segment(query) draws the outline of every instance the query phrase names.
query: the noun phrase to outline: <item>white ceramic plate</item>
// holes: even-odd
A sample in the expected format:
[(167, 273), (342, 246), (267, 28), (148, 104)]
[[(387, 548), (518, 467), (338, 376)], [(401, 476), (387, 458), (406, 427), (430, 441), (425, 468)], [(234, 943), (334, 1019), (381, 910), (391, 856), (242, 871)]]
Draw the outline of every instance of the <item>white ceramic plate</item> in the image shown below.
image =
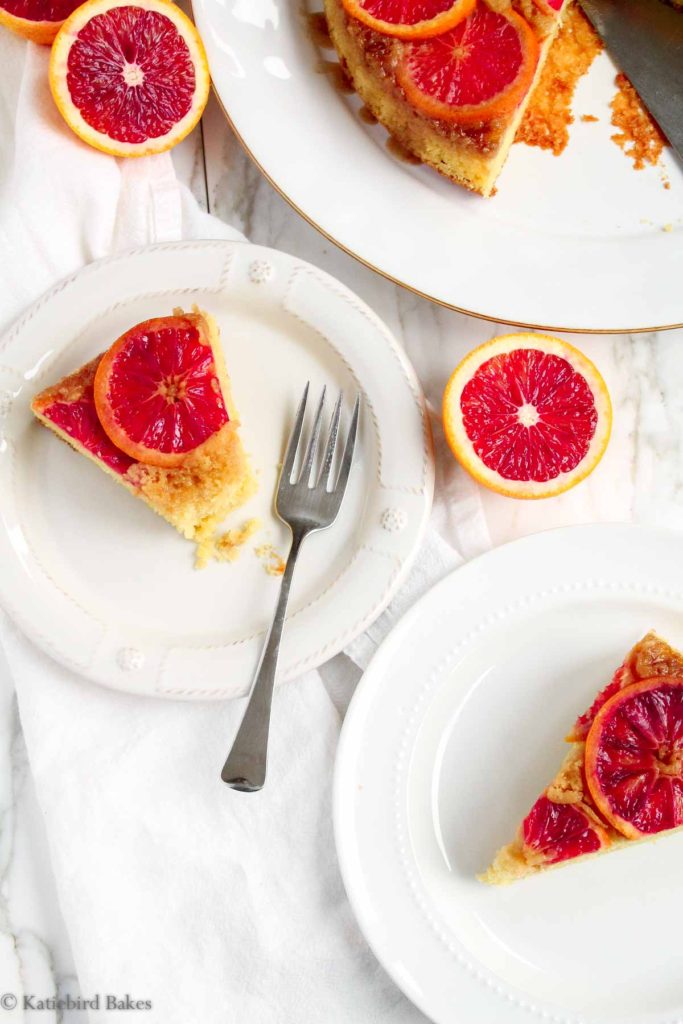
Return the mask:
[[(614, 92), (614, 67), (606, 56), (600, 57), (578, 88), (570, 144), (561, 158), (523, 145), (515, 146), (499, 182), (499, 193), (489, 201), (470, 194), (425, 167), (408, 166), (387, 152), (385, 130), (365, 124), (358, 116), (359, 99), (340, 94), (327, 70), (335, 53), (320, 50), (311, 37), (305, 7), (320, 1), (264, 0), (194, 0), (194, 13), (208, 53), (213, 82), (225, 111), (248, 152), (275, 186), (306, 219), (344, 249), (393, 280), (442, 303), (479, 316), (516, 324), (580, 331), (631, 331), (683, 324), (683, 296), (676, 271), (683, 260), (683, 171), (669, 152), (663, 160), (671, 189), (664, 189), (660, 167), (637, 172), (613, 142), (608, 104)], [(598, 123), (581, 123), (584, 112), (600, 117)]]
[[(359, 389), (364, 399), (358, 456), (336, 526), (306, 542), (296, 576), (281, 656), (282, 680), (325, 661), (366, 627), (387, 603), (403, 576), (419, 542), (432, 499), (433, 465), (422, 396), (415, 375), (387, 328), (359, 299), (335, 280), (291, 256), (245, 243), (199, 242), (157, 246), (93, 264), (44, 295), (0, 341), (0, 601), (31, 638), (59, 660), (97, 682), (134, 692), (174, 697), (232, 697), (247, 690), (280, 583), (266, 574), (252, 547), (267, 540), (285, 555), (289, 533), (271, 511), (278, 466), (306, 379), (316, 395), (323, 384), (345, 391), (347, 409)], [(29, 410), (30, 399), (39, 390), (104, 349), (131, 324), (196, 303), (218, 319), (246, 445), (260, 478), (259, 494), (230, 520), (236, 524), (258, 515), (267, 527), (233, 564), (214, 564), (202, 571), (193, 571), (193, 547), (144, 505), (37, 424)]]
[(487, 887), (474, 879), (514, 830), (561, 762), (567, 725), (586, 708), (636, 640), (652, 627), (679, 646), (683, 640), (682, 535), (640, 527), (600, 525), (552, 531), (510, 544), (461, 568), (441, 582), (409, 612), (379, 650), (354, 696), (342, 733), (335, 778), (335, 832), (344, 881), (358, 919), (374, 951), (402, 990), (437, 1024), (535, 1024), (673, 1024), (683, 1019), (683, 980), (679, 922), (683, 919), (682, 833), (500, 888)]

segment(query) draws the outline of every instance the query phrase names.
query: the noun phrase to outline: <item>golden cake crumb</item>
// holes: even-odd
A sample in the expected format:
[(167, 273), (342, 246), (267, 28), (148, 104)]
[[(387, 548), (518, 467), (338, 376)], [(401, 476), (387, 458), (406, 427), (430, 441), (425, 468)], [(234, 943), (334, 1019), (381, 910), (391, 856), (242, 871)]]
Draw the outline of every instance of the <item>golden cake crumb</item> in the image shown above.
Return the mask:
[(663, 226), (662, 230), (665, 232), (672, 232), (673, 230), (673, 224), (669, 223), (664, 225)]
[(612, 111), (611, 124), (620, 130), (610, 137), (633, 162), (634, 168), (638, 170), (643, 169), (646, 164), (656, 165), (667, 140), (644, 107), (636, 91), (624, 74), (620, 72), (616, 77), (617, 92), (613, 98), (610, 105)]
[(272, 545), (267, 543), (255, 548), (255, 554), (261, 561), (266, 572), (272, 576), (281, 576), (284, 572), (286, 563)]
[(571, 104), (578, 81), (589, 69), (594, 59), (603, 49), (602, 43), (580, 8), (576, 4), (569, 11), (554, 43), (516, 135), (515, 141), (549, 150), (558, 156), (565, 148), (569, 139), (568, 127), (575, 120), (571, 111)]
[(201, 527), (196, 536), (196, 550), (195, 567), (199, 569), (203, 568), (212, 560), (220, 562), (233, 562), (238, 558), (243, 546), (262, 526), (261, 519), (253, 518), (246, 522), (240, 527), (228, 530), (222, 534), (216, 534), (215, 523), (207, 522), (205, 527)]

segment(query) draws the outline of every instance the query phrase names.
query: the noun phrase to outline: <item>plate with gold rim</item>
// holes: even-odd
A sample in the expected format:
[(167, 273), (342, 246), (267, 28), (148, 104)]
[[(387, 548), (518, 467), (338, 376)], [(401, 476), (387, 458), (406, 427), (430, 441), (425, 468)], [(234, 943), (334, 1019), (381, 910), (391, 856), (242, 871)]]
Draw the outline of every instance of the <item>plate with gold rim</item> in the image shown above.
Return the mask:
[(343, 726), (335, 769), (334, 820), (337, 849), (346, 890), (367, 941), (398, 986), (436, 1024), (671, 1024), (683, 1019), (678, 923), (683, 910), (680, 876), (683, 833), (660, 835), (652, 842), (632, 844), (503, 886), (488, 886), (476, 879), (508, 841), (564, 758), (567, 727), (590, 705), (635, 643), (652, 628), (677, 648), (683, 648), (683, 589), (678, 568), (683, 552), (683, 533), (642, 526), (599, 524), (553, 530), (506, 544), (454, 571), (419, 600), (381, 645), (356, 689)]
[[(346, 418), (357, 391), (364, 401), (357, 456), (339, 519), (331, 529), (309, 539), (300, 556), (281, 653), (281, 679), (291, 678), (325, 661), (361, 633), (383, 609), (402, 580), (419, 545), (432, 502), (433, 459), (423, 397), (412, 367), (386, 326), (360, 299), (334, 279), (293, 256), (243, 242), (203, 241), (157, 245), (91, 264), (44, 295), (0, 339), (0, 603), (30, 638), (59, 661), (95, 682), (135, 693), (182, 699), (235, 697), (247, 691), (275, 605), (279, 578), (269, 575), (256, 547), (286, 555), (290, 535), (271, 510), (279, 465), (304, 385), (345, 392)], [(246, 447), (259, 480), (258, 493), (225, 523), (235, 527), (255, 517), (264, 525), (235, 562), (194, 570), (194, 546), (143, 504), (39, 425), (29, 409), (33, 395), (98, 354), (135, 323), (195, 304), (209, 312), (218, 323)]]
[(320, 11), (318, 0), (307, 0), (304, 5), (286, 0), (194, 0), (195, 17), (207, 49), (213, 83), (225, 113), (248, 153), (284, 198), (318, 230), (363, 263), (401, 285), (446, 306), (484, 318), (524, 326), (580, 332), (633, 332), (683, 326), (683, 298), (675, 271), (683, 259), (683, 169), (670, 150), (664, 150), (660, 165), (637, 170), (612, 140), (610, 103), (614, 95), (616, 68), (606, 54), (600, 54), (577, 87), (569, 145), (561, 155), (519, 144), (513, 146), (494, 197), (486, 200), (465, 191), (428, 168), (408, 164), (388, 149), (386, 131), (361, 119), (359, 99), (338, 89), (334, 55), (310, 29), (310, 16)]

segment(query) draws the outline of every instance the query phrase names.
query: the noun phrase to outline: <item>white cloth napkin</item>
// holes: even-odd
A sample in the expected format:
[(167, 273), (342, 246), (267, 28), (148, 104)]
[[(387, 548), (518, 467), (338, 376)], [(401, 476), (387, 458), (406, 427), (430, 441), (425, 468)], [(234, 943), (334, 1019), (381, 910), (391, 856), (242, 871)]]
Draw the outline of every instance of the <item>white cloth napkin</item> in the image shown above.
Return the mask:
[[(88, 1014), (94, 1024), (121, 1021), (121, 1012), (106, 1007), (106, 994), (152, 1004), (124, 1015), (151, 1024), (351, 1024), (419, 1022), (423, 1016), (403, 998), (371, 955), (353, 919), (338, 872), (332, 837), (330, 794), (334, 755), (345, 704), (377, 643), (416, 597), (462, 560), (460, 553), (480, 550), (489, 544), (475, 489), (449, 468), (439, 482), (433, 523), (419, 559), (405, 587), (373, 627), (327, 666), (279, 689), (275, 698), (269, 784), (262, 794), (247, 796), (229, 791), (219, 780), (217, 770), (241, 710), (241, 702), (205, 705), (155, 701), (109, 692), (85, 682), (34, 648), (4, 617), (0, 617), (0, 637), (15, 685), (31, 770), (46, 824), (52, 863), (83, 997), (100, 1001)], [(177, 182), (169, 155), (122, 163), (88, 149), (69, 135), (52, 105), (47, 86), (47, 52), (3, 33), (0, 42), (3, 73), (0, 95), (0, 329), (59, 278), (110, 252), (173, 237), (240, 237), (228, 227), (202, 212), (188, 191)]]

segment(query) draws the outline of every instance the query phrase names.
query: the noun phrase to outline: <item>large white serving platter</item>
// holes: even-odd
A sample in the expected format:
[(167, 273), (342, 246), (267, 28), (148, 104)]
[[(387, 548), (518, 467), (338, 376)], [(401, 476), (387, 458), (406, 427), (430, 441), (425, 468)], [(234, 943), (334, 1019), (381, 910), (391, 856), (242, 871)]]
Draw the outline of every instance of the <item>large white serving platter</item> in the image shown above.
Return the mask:
[(358, 920), (377, 956), (404, 992), (437, 1024), (674, 1024), (683, 1020), (683, 951), (681, 946), (683, 833), (667, 836), (496, 889), (475, 880), (501, 845), (511, 840), (519, 823), (560, 765), (568, 727), (612, 674), (634, 642), (652, 627), (680, 647), (683, 641), (682, 535), (643, 527), (594, 525), (551, 531), (509, 544), (458, 569), (427, 594), (400, 622), (370, 664), (353, 699), (342, 732), (335, 778), (335, 832), (343, 878)]
[[(400, 583), (417, 548), (430, 507), (433, 487), (431, 442), (420, 389), (411, 367), (385, 325), (349, 290), (325, 274), (289, 255), (240, 242), (188, 242), (151, 247), (91, 265), (45, 294), (0, 340), (0, 602), (31, 638), (54, 657), (96, 682), (139, 693), (182, 698), (226, 698), (246, 692), (274, 609), (279, 581), (266, 574), (253, 545), (269, 542), (284, 556), (290, 535), (271, 510), (278, 467), (306, 380), (316, 398), (322, 385), (345, 392), (346, 424), (356, 392), (362, 394), (363, 408), (357, 456), (340, 516), (333, 528), (306, 541), (297, 570), (281, 654), (281, 679), (292, 677), (332, 656), (376, 618)], [(109, 346), (128, 326), (196, 303), (218, 320), (246, 446), (259, 477), (259, 493), (229, 521), (234, 526), (256, 515), (265, 527), (234, 564), (214, 564), (202, 571), (193, 570), (193, 547), (143, 504), (39, 425), (28, 408), (34, 394)]]
[[(494, 198), (486, 200), (466, 192), (427, 168), (408, 165), (387, 151), (385, 129), (365, 124), (358, 115), (359, 98), (340, 93), (329, 67), (335, 53), (320, 49), (310, 32), (309, 15), (320, 0), (194, 0), (194, 13), (208, 53), (213, 82), (222, 105), (242, 143), (272, 183), (306, 219), (345, 250), (393, 280), (436, 301), (478, 316), (520, 325), (580, 331), (633, 331), (683, 325), (683, 291), (680, 287), (680, 267), (683, 262), (683, 170), (668, 150), (661, 166), (637, 171), (612, 140), (609, 103), (614, 93), (615, 68), (606, 55), (600, 56), (578, 88), (570, 144), (560, 157), (522, 145), (514, 146)], [(599, 117), (597, 124), (580, 122), (583, 113)]]

